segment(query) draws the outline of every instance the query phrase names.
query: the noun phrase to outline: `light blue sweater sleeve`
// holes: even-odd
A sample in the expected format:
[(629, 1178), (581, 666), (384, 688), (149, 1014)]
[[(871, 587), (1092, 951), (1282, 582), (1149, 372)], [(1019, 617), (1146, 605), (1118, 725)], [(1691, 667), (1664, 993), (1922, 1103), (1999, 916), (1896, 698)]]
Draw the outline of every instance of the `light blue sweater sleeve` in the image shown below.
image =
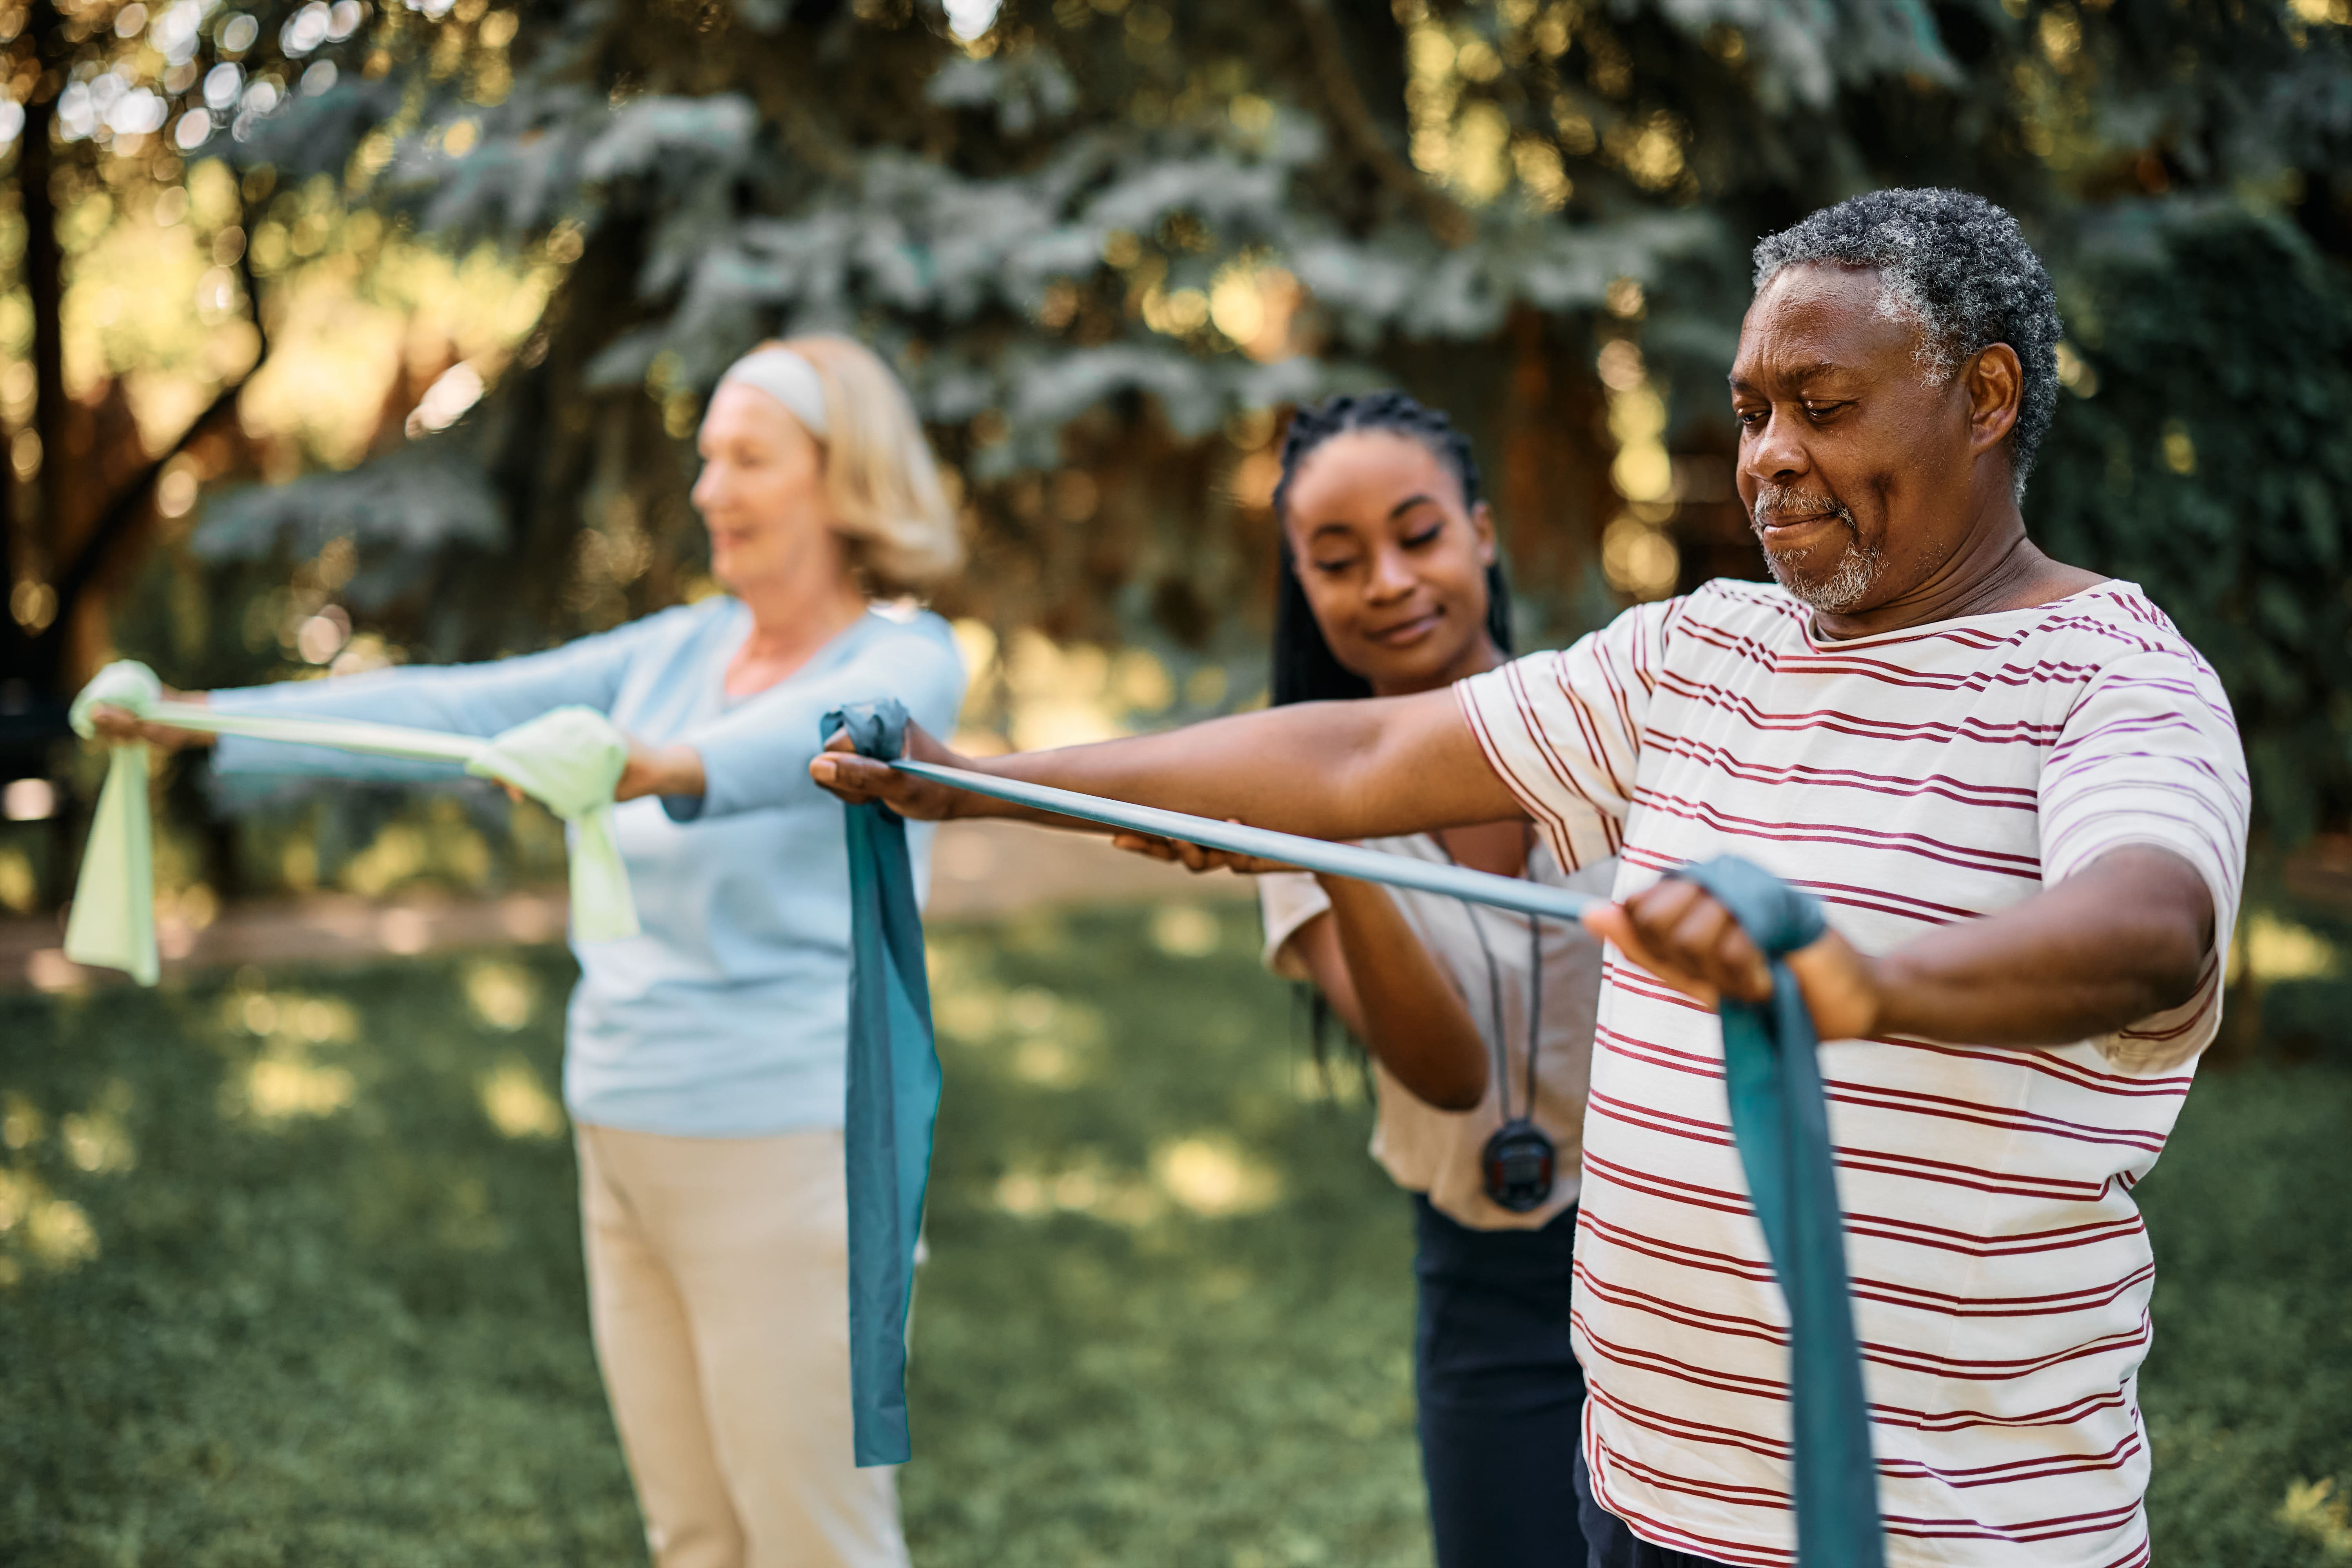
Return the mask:
[[(679, 635), (691, 606), (669, 610), (546, 651), (470, 665), (402, 668), (351, 676), (214, 691), (209, 701), (224, 713), (350, 719), (487, 737), (562, 705), (579, 704), (609, 712), (633, 659)], [(448, 779), (463, 775), (457, 764), (377, 757), (326, 748), (224, 736), (215, 747), (214, 766), (222, 773), (272, 773), (394, 781)]]
[(787, 681), (692, 728), (678, 739), (701, 754), (707, 792), (698, 798), (665, 797), (663, 805), (674, 820), (693, 821), (794, 804), (816, 793), (806, 768), (820, 746), (819, 724), (827, 709), (870, 698), (897, 697), (923, 728), (942, 737), (951, 729), (960, 710), (968, 676), (947, 623), (927, 613), (906, 624), (875, 623), (848, 658), (813, 679)]

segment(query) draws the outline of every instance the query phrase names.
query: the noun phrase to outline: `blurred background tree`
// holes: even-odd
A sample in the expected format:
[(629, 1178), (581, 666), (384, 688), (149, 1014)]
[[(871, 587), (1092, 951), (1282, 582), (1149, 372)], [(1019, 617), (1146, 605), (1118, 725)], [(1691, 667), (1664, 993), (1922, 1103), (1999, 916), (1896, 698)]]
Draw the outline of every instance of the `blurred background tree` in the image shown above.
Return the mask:
[[(688, 491), (700, 402), (726, 362), (764, 335), (851, 331), (899, 365), (958, 479), (978, 546), (971, 572), (940, 600), (982, 666), (971, 721), (1025, 744), (1214, 710), (1257, 693), (1274, 536), (1266, 509), (1284, 407), (1333, 388), (1393, 382), (1453, 410), (1478, 440), (1534, 637), (1563, 639), (1626, 602), (1759, 566), (1731, 491), (1722, 386), (1757, 235), (1870, 185), (1948, 184), (2015, 209), (2063, 282), (2069, 401), (2028, 501), (2028, 520), (2062, 554), (2143, 581), (2222, 668), (2257, 762), (2263, 828), (2284, 848), (2352, 808), (2352, 672), (2341, 557), (2352, 479), (2352, 55), (2347, 0), (1635, 2), (1053, 0), (568, 0), (58, 6), (2, 10), (12, 204), (1, 246), (12, 617), (0, 643), (8, 773), (65, 777), (58, 704), (115, 645), (191, 685), (531, 648), (709, 590)], [(191, 863), (220, 888), (303, 879), (218, 828)], [(58, 897), (67, 857), (46, 851), (15, 882), (24, 904)], [(392, 805), (379, 802), (326, 861), (373, 847)]]

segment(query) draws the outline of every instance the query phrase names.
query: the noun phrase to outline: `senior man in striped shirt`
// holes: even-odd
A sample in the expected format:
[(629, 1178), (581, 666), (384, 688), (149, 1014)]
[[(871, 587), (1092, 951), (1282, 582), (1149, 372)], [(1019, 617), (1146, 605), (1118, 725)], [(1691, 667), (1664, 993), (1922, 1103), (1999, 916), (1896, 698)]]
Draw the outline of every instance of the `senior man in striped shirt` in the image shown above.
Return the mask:
[[(2148, 1350), (2152, 1253), (2131, 1189), (2156, 1161), (2219, 1018), (2222, 965), (2241, 882), (2249, 789), (2232, 717), (2212, 670), (2137, 587), (2050, 560), (2027, 537), (2019, 501), (2056, 402), (2057, 310), (2047, 274), (2007, 213), (1951, 191), (1885, 191), (1853, 199), (1762, 242), (1730, 388), (1740, 436), (1738, 481), (1778, 585), (1726, 581), (1633, 611), (1561, 652), (1530, 656), (1442, 693), (1286, 708), (1130, 741), (972, 763), (917, 737), (917, 754), (1052, 784), (1337, 839), (1528, 816), (1542, 826), (1565, 867), (1621, 856), (1616, 900), (1592, 921), (1610, 941), (1586, 1129), (1573, 1330), (1591, 1390), (1577, 1475), (1595, 1568), (1793, 1563), (1786, 1314), (1728, 1131), (1715, 994), (1767, 991), (1760, 955), (1707, 893), (1664, 873), (1728, 851), (1755, 860), (1823, 900), (1832, 932), (1791, 959), (1819, 1031), (1891, 1564), (2136, 1568), (2150, 1560), (2142, 1501), (2150, 1466), (2135, 1377)], [(848, 758), (819, 758), (820, 780), (915, 816), (1019, 813)]]

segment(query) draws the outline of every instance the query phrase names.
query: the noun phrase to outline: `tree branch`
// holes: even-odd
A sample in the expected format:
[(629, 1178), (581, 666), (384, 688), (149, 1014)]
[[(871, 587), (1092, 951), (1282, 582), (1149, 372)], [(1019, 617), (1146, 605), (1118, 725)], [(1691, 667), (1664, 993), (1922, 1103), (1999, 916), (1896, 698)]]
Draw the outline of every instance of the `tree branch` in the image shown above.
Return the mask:
[[(266, 362), (270, 351), (270, 339), (263, 320), (259, 291), (248, 248), (241, 254), (237, 264), (258, 346), (253, 362), (236, 380), (225, 386), (169, 447), (143, 468), (137, 476), (110, 500), (71, 564), (52, 579), (58, 604), (54, 626), (64, 627), (71, 608), (104, 564), (108, 554), (138, 521), (141, 505), (163, 472), (215, 420), (234, 406), (242, 391)], [(250, 213), (245, 216), (250, 233)]]
[(1328, 0), (1293, 0), (1312, 55), (1315, 79), (1348, 147), (1377, 174), (1382, 183), (1419, 210), (1433, 235), (1447, 247), (1458, 247), (1473, 237), (1474, 219), (1459, 204), (1430, 183), (1395, 151), (1365, 101), (1347, 61), (1344, 45)]
[[(26, 229), (23, 270), (32, 321), (32, 361), (37, 386), (33, 426), (41, 444), (41, 467), (51, 475), (64, 459), (66, 420), (62, 323), (63, 261), (55, 203), (51, 132), (68, 51), (62, 37), (64, 22), (51, 0), (34, 0), (26, 20), (37, 71), (18, 142), (19, 198)], [(44, 478), (44, 508), (55, 527), (57, 486)]]

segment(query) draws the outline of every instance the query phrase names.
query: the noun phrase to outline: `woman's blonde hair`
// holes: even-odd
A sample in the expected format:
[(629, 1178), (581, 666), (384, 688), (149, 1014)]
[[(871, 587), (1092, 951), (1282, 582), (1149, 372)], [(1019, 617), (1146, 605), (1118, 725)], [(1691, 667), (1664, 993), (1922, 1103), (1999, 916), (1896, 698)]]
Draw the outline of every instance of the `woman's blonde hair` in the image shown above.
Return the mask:
[(963, 561), (965, 550), (961, 530), (919, 418), (900, 381), (880, 357), (855, 340), (833, 334), (813, 334), (761, 344), (797, 352), (814, 367), (823, 386), (827, 433), (823, 439), (826, 487), (851, 566), (869, 593), (881, 599), (922, 594), (944, 581)]

